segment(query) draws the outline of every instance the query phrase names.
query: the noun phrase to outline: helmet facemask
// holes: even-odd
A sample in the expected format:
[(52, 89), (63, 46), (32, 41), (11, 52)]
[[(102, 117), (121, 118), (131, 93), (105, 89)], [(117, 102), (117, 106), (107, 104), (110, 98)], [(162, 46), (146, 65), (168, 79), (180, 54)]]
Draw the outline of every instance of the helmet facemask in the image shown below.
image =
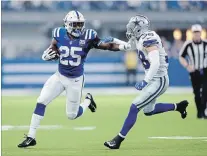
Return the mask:
[(65, 28), (67, 29), (68, 33), (75, 37), (79, 37), (83, 32), (85, 28), (85, 23), (83, 22), (65, 22)]

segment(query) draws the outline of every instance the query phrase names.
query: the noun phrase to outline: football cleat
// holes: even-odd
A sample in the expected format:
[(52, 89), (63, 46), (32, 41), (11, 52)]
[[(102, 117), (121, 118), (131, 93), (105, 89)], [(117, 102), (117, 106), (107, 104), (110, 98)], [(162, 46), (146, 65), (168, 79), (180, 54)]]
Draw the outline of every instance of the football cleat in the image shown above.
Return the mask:
[(188, 105), (189, 104), (187, 100), (183, 100), (185, 101), (182, 101), (176, 104), (177, 105), (177, 109), (175, 109), (179, 112), (180, 112), (182, 118), (185, 119), (187, 115), (187, 113), (186, 109)]
[(123, 138), (121, 138), (118, 134), (115, 138), (109, 141), (107, 141), (104, 143), (104, 147), (105, 146), (111, 149), (119, 149), (122, 141), (125, 139)]
[(88, 107), (91, 111), (92, 112), (96, 112), (97, 107), (92, 95), (89, 93), (86, 94), (86, 99), (89, 99), (91, 102), (89, 106)]
[(17, 146), (20, 148), (25, 148), (31, 146), (35, 146), (36, 144), (36, 140), (30, 137), (26, 136), (25, 137), (26, 139), (21, 143)]

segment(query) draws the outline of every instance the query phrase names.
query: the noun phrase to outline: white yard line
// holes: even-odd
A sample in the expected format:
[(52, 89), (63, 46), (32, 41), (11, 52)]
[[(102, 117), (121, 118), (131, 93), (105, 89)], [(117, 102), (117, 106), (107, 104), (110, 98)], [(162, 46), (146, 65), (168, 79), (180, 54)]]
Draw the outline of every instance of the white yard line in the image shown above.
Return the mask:
[(155, 137), (147, 137), (150, 139), (163, 139), (168, 140), (166, 139), (171, 140), (200, 140), (207, 139), (207, 136), (202, 137), (198, 137), (186, 136), (157, 136)]
[[(42, 125), (38, 127), (38, 129), (45, 130), (51, 130), (64, 129), (68, 129), (78, 131), (87, 131), (96, 129), (96, 126), (87, 126), (71, 127), (65, 127), (61, 125)], [(13, 130), (17, 131), (22, 130), (28, 130), (29, 128), (29, 126), (27, 125), (16, 126), (12, 125), (2, 125), (1, 128), (2, 131), (9, 131)]]

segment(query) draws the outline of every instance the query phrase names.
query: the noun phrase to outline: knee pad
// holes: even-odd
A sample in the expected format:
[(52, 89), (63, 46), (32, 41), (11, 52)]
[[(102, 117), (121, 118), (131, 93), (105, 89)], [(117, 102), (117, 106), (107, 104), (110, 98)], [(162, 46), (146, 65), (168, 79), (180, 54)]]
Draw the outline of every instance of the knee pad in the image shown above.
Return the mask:
[(68, 119), (72, 120), (76, 119), (77, 115), (77, 113), (67, 113), (67, 115)]

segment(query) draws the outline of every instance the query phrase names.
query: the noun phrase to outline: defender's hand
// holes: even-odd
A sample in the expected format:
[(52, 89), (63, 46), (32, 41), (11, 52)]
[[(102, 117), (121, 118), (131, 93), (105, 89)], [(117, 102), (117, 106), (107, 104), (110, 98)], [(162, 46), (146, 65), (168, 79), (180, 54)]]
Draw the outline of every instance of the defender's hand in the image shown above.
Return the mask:
[(138, 90), (142, 90), (148, 83), (144, 80), (140, 82), (138, 82), (135, 84), (135, 88)]

